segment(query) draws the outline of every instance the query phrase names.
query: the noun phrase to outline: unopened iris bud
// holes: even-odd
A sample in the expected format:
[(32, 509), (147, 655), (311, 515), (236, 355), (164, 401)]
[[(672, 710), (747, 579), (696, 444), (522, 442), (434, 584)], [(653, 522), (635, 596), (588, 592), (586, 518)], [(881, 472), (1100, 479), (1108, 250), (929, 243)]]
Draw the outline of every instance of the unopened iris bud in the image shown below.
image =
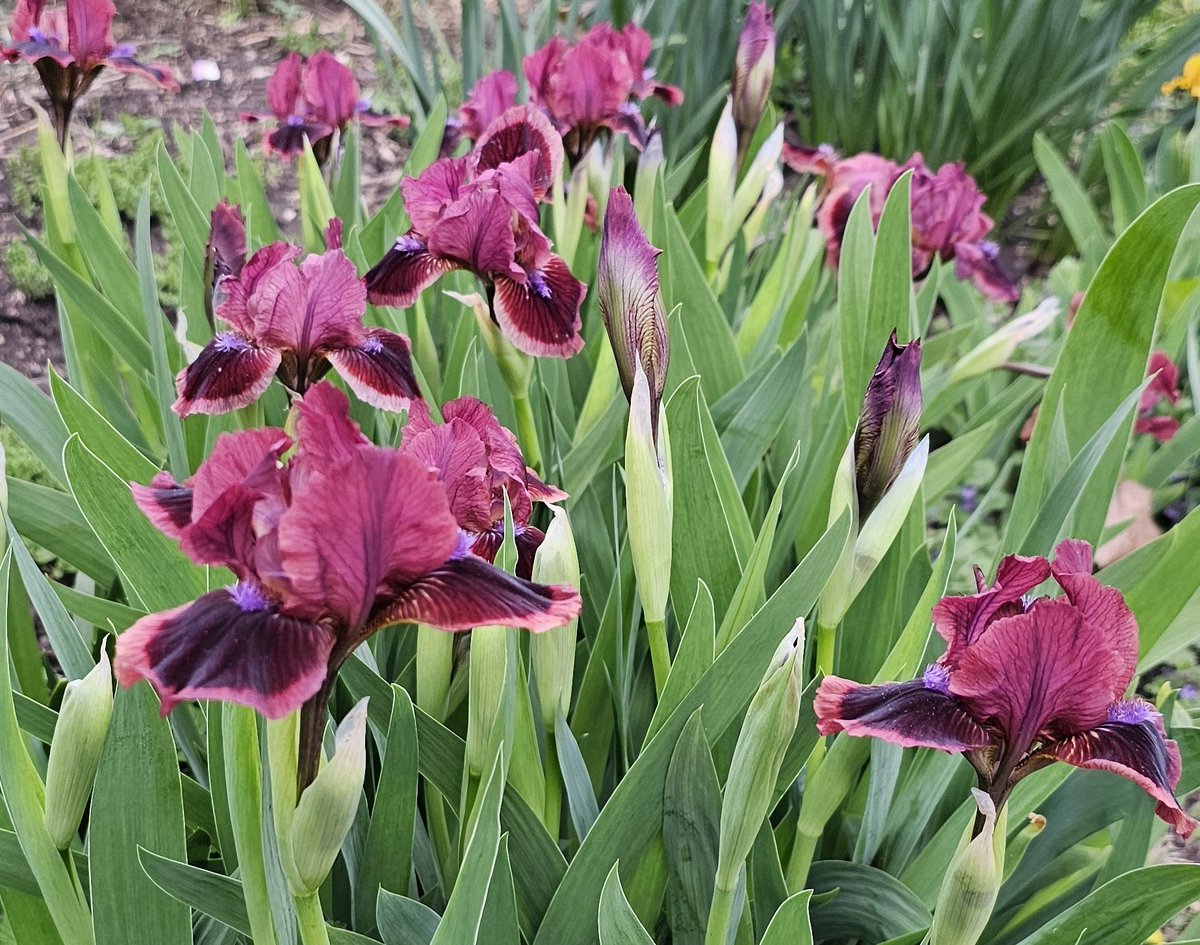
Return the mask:
[(1057, 319), (1060, 313), (1060, 305), (1056, 298), (1047, 298), (1029, 312), (1007, 323), (961, 358), (954, 366), (947, 380), (947, 385), (962, 381), (1000, 367), (1009, 361), (1018, 346), (1025, 341), (1041, 333)]
[[(530, 639), (530, 656), (543, 726), (553, 732), (556, 715), (560, 714), (565, 718), (569, 712), (572, 695), (577, 623), (577, 617), (563, 627), (532, 635)], [(536, 554), (532, 571), (532, 581), (541, 584), (567, 584), (578, 587), (580, 583), (580, 569), (577, 552), (566, 511), (551, 505), (554, 517)]]
[(45, 820), (47, 829), (57, 848), (66, 850), (76, 838), (85, 808), (91, 795), (101, 753), (113, 709), (112, 672), (108, 654), (102, 649), (100, 661), (85, 677), (68, 682), (59, 713), (48, 761), (45, 796)]
[(625, 450), (626, 498), (629, 544), (642, 608), (647, 622), (660, 623), (664, 621), (669, 592), (672, 554), (672, 518), (673, 494), (670, 452), (665, 411), (658, 405), (657, 432), (651, 414), (652, 397), (646, 374), (639, 358), (636, 363)]
[(707, 184), (706, 245), (706, 259), (711, 270), (715, 270), (729, 241), (728, 234), (737, 226), (733, 214), (733, 205), (737, 176), (737, 133), (732, 112), (732, 101), (728, 99), (716, 127), (710, 151)]
[(897, 344), (894, 330), (866, 390), (854, 441), (856, 487), (860, 522), (867, 518), (899, 475), (917, 444), (920, 426), (922, 403), (920, 379), (920, 339), (907, 344)]
[(976, 788), (972, 792), (983, 821), (982, 829), (972, 837), (973, 825), (969, 827), (942, 883), (928, 940), (931, 945), (976, 945), (990, 918), (1001, 885), (1005, 852), (1005, 818), (1003, 813), (998, 817), (991, 797)]
[(797, 727), (801, 692), (799, 659), (803, 652), (805, 633), (803, 619), (798, 619), (792, 629), (779, 645), (749, 707), (735, 747), (722, 802), (717, 884), (726, 890), (733, 887), (773, 802), (776, 783), (785, 754)]
[(754, 1), (750, 5), (739, 37), (731, 86), (732, 112), (739, 139), (739, 153), (744, 153), (746, 145), (763, 116), (768, 100), (774, 75), (776, 38), (773, 26), (773, 15), (765, 3)]
[(358, 702), (337, 728), (334, 755), (321, 769), (314, 781), (306, 788), (297, 806), (291, 828), (291, 836), (295, 877), (302, 888), (293, 890), (294, 895), (309, 895), (316, 891), (329, 873), (353, 822), (363, 788), (366, 764), (367, 698)]
[(639, 157), (636, 169), (634, 199), (638, 219), (648, 221), (652, 220), (653, 210), (653, 187), (656, 176), (665, 163), (665, 159), (661, 133), (653, 128), (649, 133), (648, 141)]

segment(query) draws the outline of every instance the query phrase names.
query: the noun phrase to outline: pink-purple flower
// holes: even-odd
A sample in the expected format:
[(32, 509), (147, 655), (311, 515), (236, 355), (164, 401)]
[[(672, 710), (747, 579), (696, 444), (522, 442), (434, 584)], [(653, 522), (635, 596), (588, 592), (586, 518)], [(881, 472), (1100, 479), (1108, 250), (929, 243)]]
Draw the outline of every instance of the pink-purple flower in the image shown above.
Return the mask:
[(560, 139), (543, 114), (531, 106), (514, 106), (493, 122), (468, 156), (439, 159), (418, 177), (400, 182), (412, 226), (365, 276), (371, 303), (404, 307), (412, 305), (423, 290), (447, 272), (461, 268), (472, 272), (485, 283), (494, 319), (516, 349), (535, 356), (570, 357), (582, 348), (580, 307), (587, 286), (574, 277), (564, 260), (552, 252), (550, 241), (540, 229), (538, 206), (561, 171), (563, 153)]
[(534, 501), (553, 502), (565, 500), (568, 494), (543, 482), (525, 461), (513, 433), (501, 425), (489, 407), (477, 399), (464, 397), (442, 405), (443, 424), (434, 422), (424, 402), (415, 402), (404, 430), (401, 452), (414, 456), (435, 472), (449, 496), (451, 511), (467, 539), (471, 552), (489, 562), (494, 560), (504, 540), (504, 512), (506, 495), (511, 509), (517, 556), (516, 574), (529, 579), (537, 549), (545, 537), (542, 531), (530, 524)]
[(300, 396), (332, 367), (362, 400), (382, 409), (400, 411), (420, 397), (407, 337), (363, 324), (367, 291), (353, 264), (337, 246), (339, 227), (335, 220), (327, 239), (333, 247), (323, 254), (310, 255), (297, 264), (300, 248), (280, 241), (262, 248), (242, 265), (236, 251), (246, 245), (240, 214), (221, 204), (213, 214), (213, 231), (210, 241), (218, 331), (191, 364), (180, 372), (176, 381), (178, 397), (172, 408), (178, 415), (226, 413), (256, 401), (277, 374), (289, 392)]
[(581, 599), (574, 587), (537, 585), (498, 570), (473, 554), (455, 519), (445, 487), (423, 462), (406, 452), (371, 445), (350, 419), (347, 397), (330, 384), (318, 384), (298, 402), (298, 445), (285, 464), (280, 461), (294, 443), (282, 429), (261, 429), (221, 435), (209, 459), (182, 485), (163, 472), (149, 486), (133, 485), (135, 499), (152, 522), (199, 564), (229, 567), (237, 582), (176, 608), (141, 618), (117, 641), (116, 676), (125, 687), (146, 678), (160, 696), (164, 713), (188, 699), (216, 699), (246, 705), (278, 719), (315, 700), (321, 710), (337, 670), (358, 644), (384, 626), (414, 621), (453, 632), (491, 623), (540, 631), (563, 625), (578, 614)]
[(1176, 417), (1159, 411), (1160, 406), (1171, 408), (1179, 404), (1180, 396), (1178, 367), (1164, 351), (1154, 351), (1151, 356), (1146, 375), (1152, 379), (1140, 397), (1138, 413), (1133, 430), (1134, 434), (1144, 434), (1152, 436), (1161, 443), (1171, 440), (1179, 430), (1180, 424)]
[(123, 73), (140, 75), (171, 91), (178, 91), (178, 84), (167, 67), (139, 62), (136, 47), (129, 43), (116, 44), (110, 31), (116, 10), (112, 0), (66, 0), (60, 5), (47, 10), (45, 0), (17, 0), (10, 29), (12, 43), (0, 46), (0, 58), (11, 62), (26, 61), (37, 69), (51, 102), (60, 146), (65, 147), (68, 128), (75, 105), (106, 66)]
[(870, 212), (873, 225), (877, 225), (891, 187), (906, 170), (913, 170), (910, 194), (913, 278), (926, 274), (935, 258), (954, 263), (956, 278), (971, 282), (990, 300), (1012, 303), (1019, 299), (1019, 288), (999, 266), (997, 246), (986, 238), (993, 228), (993, 222), (982, 210), (986, 199), (961, 162), (944, 164), (935, 172), (926, 165), (921, 154), (915, 154), (902, 165), (875, 154), (862, 153), (841, 160), (830, 148), (799, 148), (785, 146), (784, 158), (793, 170), (826, 178), (817, 217), (818, 225), (826, 240), (826, 257), (830, 267), (838, 267), (841, 244), (851, 210), (864, 189), (870, 186)]
[(295, 51), (281, 61), (266, 85), (270, 115), (243, 113), (242, 120), (256, 121), (273, 117), (276, 126), (265, 138), (267, 151), (290, 158), (302, 152), (307, 139), (319, 164), (327, 162), (335, 130), (342, 133), (351, 121), (373, 126), (408, 127), (409, 117), (376, 114), (361, 96), (360, 87), (352, 71), (327, 51), (319, 51), (304, 61)]
[(732, 113), (739, 139), (739, 153), (744, 155), (750, 138), (760, 122), (768, 101), (774, 74), (776, 38), (773, 23), (773, 15), (764, 0), (751, 0), (739, 38), (731, 87)]
[[(1070, 540), (1059, 545), (1052, 563), (1041, 557), (1006, 556), (990, 588), (976, 568), (977, 594), (943, 599), (933, 610), (934, 627), (947, 643), (946, 653), (911, 682), (864, 685), (832, 675), (822, 681), (815, 701), (820, 733), (877, 737), (905, 747), (927, 747), (964, 755), (976, 771), (980, 786), (1000, 809), (1017, 781), (1058, 760), (1081, 768), (1109, 771), (1134, 781), (1156, 801), (1156, 813), (1184, 838), (1191, 834), (1197, 822), (1181, 809), (1173, 794), (1182, 772), (1178, 745), (1166, 736), (1161, 716), (1150, 703), (1125, 695), (1136, 669), (1138, 651), (1137, 624), (1120, 593), (1092, 576), (1092, 548), (1086, 542)], [(1063, 592), (1060, 596), (1032, 598), (1031, 591), (1052, 576)]]

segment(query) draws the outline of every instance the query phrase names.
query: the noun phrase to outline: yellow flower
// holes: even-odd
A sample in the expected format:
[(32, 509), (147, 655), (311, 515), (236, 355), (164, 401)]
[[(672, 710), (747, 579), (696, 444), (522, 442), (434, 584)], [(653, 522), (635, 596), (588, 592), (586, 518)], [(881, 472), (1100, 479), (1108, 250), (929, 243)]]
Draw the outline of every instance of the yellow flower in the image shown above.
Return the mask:
[(1182, 70), (1182, 74), (1163, 84), (1161, 88), (1162, 94), (1166, 95), (1176, 91), (1185, 91), (1193, 97), (1200, 99), (1200, 53), (1190, 56), (1186, 61)]
[[(1146, 945), (1158, 945), (1165, 942), (1165, 939), (1162, 932), (1159, 931), (1152, 934), (1151, 937), (1146, 940)], [(1200, 57), (1192, 57), (1195, 58), (1200, 58)]]

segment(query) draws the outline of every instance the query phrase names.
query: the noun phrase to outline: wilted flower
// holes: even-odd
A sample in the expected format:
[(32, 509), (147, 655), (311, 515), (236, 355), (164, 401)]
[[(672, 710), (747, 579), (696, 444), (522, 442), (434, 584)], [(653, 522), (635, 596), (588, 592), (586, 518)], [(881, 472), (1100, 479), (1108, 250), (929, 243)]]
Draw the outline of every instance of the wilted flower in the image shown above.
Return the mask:
[(524, 59), (523, 70), (530, 92), (530, 102), (543, 108), (565, 140), (572, 164), (581, 159), (601, 129), (624, 134), (639, 148), (645, 143), (646, 127), (636, 101), (655, 95), (672, 107), (683, 102), (683, 94), (677, 87), (653, 82), (653, 72), (645, 67), (651, 50), (651, 38), (647, 32), (630, 23), (619, 31), (607, 23), (599, 23), (572, 45), (562, 36), (555, 36), (542, 48)]
[[(150, 519), (196, 563), (229, 567), (238, 581), (171, 610), (143, 617), (118, 639), (116, 678), (127, 687), (143, 677), (156, 689), (165, 712), (186, 699), (214, 699), (248, 705), (269, 718), (281, 718), (315, 699), (323, 731), (324, 703), (336, 672), (357, 645), (384, 626), (411, 621), (454, 632), (489, 623), (542, 630), (563, 625), (579, 613), (580, 597), (573, 587), (536, 585), (498, 570), (473, 554), (454, 517), (446, 489), (418, 458), (368, 443), (350, 417), (347, 397), (331, 385), (318, 384), (298, 402), (298, 447), (285, 466), (278, 461), (293, 445), (282, 429), (261, 429), (223, 435), (193, 478), (180, 486), (163, 472), (148, 486), (133, 485), (135, 499)], [(301, 724), (302, 785), (311, 781), (321, 736), (312, 713)]]
[(375, 114), (362, 98), (359, 86), (351, 70), (326, 51), (319, 51), (305, 61), (295, 51), (281, 61), (266, 85), (270, 115), (242, 113), (242, 120), (253, 122), (273, 117), (277, 126), (265, 139), (267, 151), (286, 157), (302, 153), (307, 138), (318, 164), (324, 164), (329, 156), (334, 131), (343, 131), (352, 120), (368, 125), (388, 125), (404, 128), (410, 123), (408, 117)]
[(515, 105), (518, 87), (516, 77), (508, 70), (497, 70), (481, 78), (461, 107), (459, 114), (462, 133), (473, 141), (479, 140), (494, 121)]
[(919, 338), (907, 344), (897, 344), (894, 330), (870, 381), (863, 401), (854, 440), (855, 478), (860, 520), (865, 520), (900, 473), (916, 445), (919, 437), (922, 403), (920, 376), (921, 349)]
[(651, 428), (656, 431), (669, 358), (669, 339), (666, 315), (659, 286), (657, 258), (662, 251), (649, 243), (636, 217), (632, 198), (622, 186), (611, 190), (605, 216), (597, 273), (598, 301), (618, 368), (619, 376), (627, 398), (632, 396), (636, 363), (640, 363), (646, 375), (650, 398)]
[(1176, 417), (1156, 412), (1160, 405), (1176, 406), (1180, 399), (1178, 367), (1164, 351), (1154, 351), (1151, 356), (1146, 375), (1152, 379), (1141, 395), (1137, 417), (1132, 431), (1136, 434), (1149, 434), (1161, 443), (1173, 438), (1181, 425)]
[[(1119, 774), (1135, 782), (1157, 801), (1156, 813), (1186, 838), (1197, 823), (1181, 809), (1173, 796), (1182, 769), (1178, 745), (1166, 737), (1161, 717), (1150, 703), (1124, 697), (1138, 662), (1137, 623), (1118, 590), (1101, 585), (1092, 575), (1092, 548), (1084, 541), (1060, 543), (1053, 564), (1040, 557), (1007, 556), (1001, 563), (991, 588), (976, 568), (977, 594), (943, 599), (932, 611), (934, 626), (947, 643), (947, 651), (916, 681), (870, 686), (831, 676), (822, 681), (815, 703), (820, 733), (878, 737), (905, 747), (927, 747), (963, 753), (977, 773), (979, 784), (1000, 810), (1017, 781), (1054, 761)], [(1055, 598), (1030, 598), (1030, 591), (1052, 576), (1065, 593)]]
[(765, 2), (751, 0), (739, 38), (731, 87), (731, 96), (733, 104), (733, 116), (738, 132), (739, 154), (744, 154), (750, 138), (761, 120), (769, 98), (774, 73), (776, 40), (773, 24), (773, 15)]
[[(177, 376), (178, 399), (172, 407), (178, 415), (223, 413), (246, 406), (263, 394), (276, 372), (289, 390), (300, 395), (332, 366), (362, 400), (383, 409), (402, 411), (420, 394), (412, 368), (409, 340), (402, 335), (362, 325), (367, 291), (353, 264), (340, 249), (309, 256), (296, 266), (300, 248), (278, 241), (256, 252), (234, 278), (235, 260), (225, 255), (238, 246), (236, 222), (224, 211), (214, 217), (214, 235), (211, 239), (214, 278), (222, 265), (231, 269), (230, 274), (216, 280), (215, 287), (224, 297), (215, 315), (230, 328), (219, 330), (192, 364)], [(329, 241), (336, 245), (338, 226), (331, 226)]]
[(423, 290), (447, 272), (466, 268), (487, 284), (492, 316), (513, 346), (533, 356), (569, 357), (581, 349), (580, 306), (587, 286), (574, 277), (563, 259), (551, 251), (551, 243), (539, 227), (538, 205), (562, 170), (562, 144), (543, 114), (528, 106), (518, 106), (506, 112), (490, 126), (469, 156), (439, 159), (417, 178), (400, 182), (412, 227), (365, 276), (369, 298), (373, 303), (401, 307), (412, 305)]
[(518, 560), (516, 574), (529, 579), (536, 551), (545, 537), (541, 530), (529, 524), (534, 501), (551, 502), (567, 499), (564, 492), (543, 482), (526, 464), (513, 433), (501, 425), (486, 403), (466, 396), (442, 405), (443, 424), (435, 423), (423, 401), (414, 402), (405, 430), (401, 451), (416, 458), (437, 474), (449, 498), (450, 508), (474, 555), (493, 562), (504, 540), (504, 516), (505, 494), (511, 507)]
[(1163, 84), (1161, 88), (1162, 94), (1168, 95), (1176, 91), (1183, 91), (1195, 98), (1200, 99), (1200, 52), (1189, 57), (1185, 62), (1180, 75)]
[(76, 102), (88, 89), (105, 66), (111, 67), (123, 73), (140, 75), (171, 91), (178, 91), (178, 84), (166, 66), (143, 64), (136, 59), (136, 47), (128, 43), (115, 44), (110, 31), (116, 8), (111, 0), (65, 0), (61, 6), (46, 10), (45, 0), (17, 0), (10, 29), (12, 45), (0, 45), (0, 59), (29, 62), (37, 69), (51, 102), (59, 144), (65, 149), (67, 131)]
[(927, 273), (935, 257), (947, 262), (954, 259), (956, 278), (972, 281), (985, 297), (1000, 302), (1016, 302), (1020, 289), (1004, 275), (997, 262), (997, 246), (984, 238), (993, 229), (993, 221), (981, 211), (986, 199), (961, 163), (947, 163), (934, 172), (927, 167), (920, 152), (901, 165), (875, 154), (863, 153), (841, 160), (828, 148), (807, 149), (788, 146), (783, 155), (793, 171), (826, 177), (825, 188), (817, 215), (818, 225), (826, 240), (826, 257), (830, 267), (838, 267), (841, 244), (851, 210), (866, 186), (871, 186), (870, 212), (873, 225), (877, 226), (892, 186), (906, 170), (913, 170), (910, 195), (912, 238), (912, 262), (914, 279)]

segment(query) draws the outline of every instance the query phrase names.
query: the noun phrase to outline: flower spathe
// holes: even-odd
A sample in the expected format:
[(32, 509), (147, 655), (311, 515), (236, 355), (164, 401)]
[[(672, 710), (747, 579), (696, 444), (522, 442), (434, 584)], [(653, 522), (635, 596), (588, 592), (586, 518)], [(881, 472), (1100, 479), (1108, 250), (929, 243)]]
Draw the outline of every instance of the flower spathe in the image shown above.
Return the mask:
[(322, 49), (304, 61), (295, 51), (280, 61), (266, 86), (270, 115), (244, 113), (241, 120), (256, 122), (265, 118), (274, 118), (275, 128), (264, 138), (267, 151), (287, 158), (303, 153), (305, 140), (309, 143), (319, 164), (327, 161), (334, 131), (344, 131), (351, 121), (373, 126), (407, 127), (410, 121), (407, 116), (384, 115), (373, 112), (361, 95), (360, 87), (352, 71), (329, 52)]
[(540, 631), (563, 625), (579, 614), (580, 598), (574, 587), (537, 585), (504, 573), (468, 552), (444, 487), (423, 462), (398, 450), (370, 445), (350, 419), (347, 397), (329, 384), (318, 384), (298, 402), (298, 445), (285, 466), (279, 460), (293, 443), (281, 429), (263, 429), (223, 435), (194, 477), (182, 485), (161, 473), (150, 486), (133, 485), (136, 502), (159, 529), (180, 541), (181, 549), (196, 563), (229, 567), (238, 582), (171, 610), (143, 617), (118, 639), (115, 672), (123, 686), (146, 678), (160, 696), (164, 713), (184, 699), (216, 699), (250, 706), (270, 718), (283, 718), (317, 694), (358, 644), (385, 625), (412, 621), (454, 632), (489, 623)]
[(37, 69), (51, 101), (60, 145), (64, 145), (71, 116), (76, 102), (88, 89), (103, 68), (110, 67), (127, 74), (139, 75), (170, 91), (179, 91), (178, 83), (166, 66), (140, 63), (135, 46), (127, 43), (115, 44), (110, 30), (116, 11), (112, 0), (65, 0), (61, 5), (47, 9), (45, 0), (17, 0), (10, 27), (11, 43), (0, 47), (0, 59), (29, 62)]
[[(249, 405), (263, 393), (276, 373), (291, 392), (301, 394), (332, 367), (362, 400), (382, 409), (400, 411), (420, 397), (407, 338), (383, 329), (363, 326), (367, 290), (354, 265), (338, 247), (297, 262), (301, 248), (280, 242), (265, 246), (239, 267), (235, 249), (245, 246), (244, 231), (239, 234), (241, 219), (219, 205), (214, 214), (210, 251), (213, 257), (213, 296), (221, 300), (215, 311), (219, 329), (197, 358), (176, 377), (178, 397), (172, 408), (179, 415), (223, 413)], [(326, 241), (336, 246), (340, 226), (334, 220)]]
[[(977, 772), (980, 785), (1000, 808), (1018, 780), (1054, 761), (1118, 774), (1135, 782), (1156, 800), (1156, 814), (1186, 838), (1197, 823), (1180, 808), (1173, 794), (1181, 773), (1179, 746), (1166, 737), (1161, 717), (1151, 704), (1124, 696), (1137, 666), (1137, 623), (1118, 590), (1103, 585), (1091, 574), (1092, 548), (1084, 541), (1064, 541), (1052, 562), (1040, 557), (1004, 557), (991, 587), (976, 570), (978, 594), (946, 598), (933, 608), (933, 625), (948, 645), (944, 655), (913, 682), (863, 685), (833, 675), (822, 681), (815, 700), (820, 733), (879, 737), (904, 747), (927, 747), (964, 754)], [(1052, 576), (1063, 592), (1059, 597), (1030, 599), (1032, 590)]]
[(534, 557), (545, 536), (541, 530), (529, 524), (535, 501), (547, 503), (568, 499), (567, 493), (542, 481), (526, 463), (513, 433), (499, 423), (489, 406), (474, 398), (464, 397), (442, 405), (443, 424), (435, 423), (423, 401), (413, 404), (400, 450), (421, 460), (442, 481), (450, 503), (450, 509), (473, 554), (492, 563), (504, 540), (504, 511), (506, 494), (511, 508), (517, 557), (516, 574), (528, 580), (532, 572)]
[(365, 276), (369, 300), (375, 304), (405, 307), (413, 304), (422, 291), (447, 272), (466, 268), (488, 284), (492, 318), (515, 348), (532, 356), (569, 357), (582, 349), (580, 308), (587, 286), (573, 276), (564, 260), (552, 252), (550, 242), (539, 226), (538, 206), (562, 171), (562, 143), (543, 114), (530, 106), (517, 106), (505, 112), (489, 126), (471, 154), (458, 158), (441, 158), (416, 178), (400, 182), (412, 226)]

